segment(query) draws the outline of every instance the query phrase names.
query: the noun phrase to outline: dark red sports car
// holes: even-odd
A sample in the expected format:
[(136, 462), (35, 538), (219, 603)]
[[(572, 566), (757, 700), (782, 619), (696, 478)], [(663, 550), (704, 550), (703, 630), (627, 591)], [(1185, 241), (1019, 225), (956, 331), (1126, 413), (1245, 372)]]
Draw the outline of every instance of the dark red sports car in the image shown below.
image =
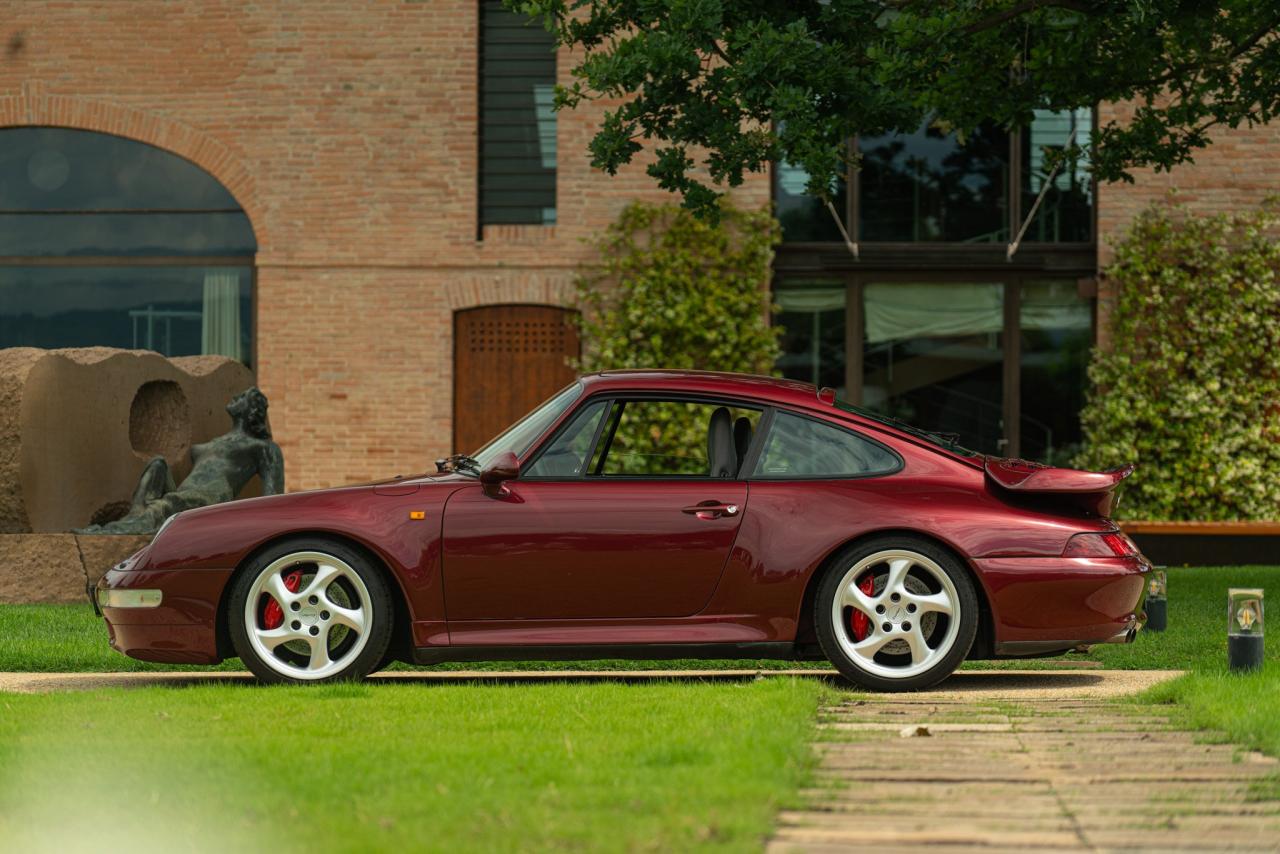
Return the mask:
[(934, 434), (838, 401), (830, 390), (779, 379), (699, 372), (631, 371), (585, 375), (482, 448), (438, 463), (439, 472), (371, 484), (244, 500), (184, 512), (168, 519), (151, 544), (107, 573), (94, 592), (116, 649), (137, 659), (209, 664), (237, 654), (262, 681), (309, 682), (359, 678), (396, 659), (424, 664), (470, 660), (680, 657), (827, 659), (854, 683), (879, 690), (917, 690), (945, 678), (966, 658), (1044, 656), (1084, 644), (1130, 641), (1140, 626), (1148, 562), (1108, 518), (1114, 489), (1130, 470), (1092, 473), (982, 456)]

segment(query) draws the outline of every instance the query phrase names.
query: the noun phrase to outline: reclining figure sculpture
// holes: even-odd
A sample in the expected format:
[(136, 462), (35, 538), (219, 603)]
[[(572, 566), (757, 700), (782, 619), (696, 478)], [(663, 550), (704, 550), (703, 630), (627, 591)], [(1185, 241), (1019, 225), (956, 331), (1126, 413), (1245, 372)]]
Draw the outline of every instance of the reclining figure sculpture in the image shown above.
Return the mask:
[(171, 471), (164, 457), (155, 457), (144, 468), (127, 514), (120, 519), (75, 530), (76, 534), (154, 534), (168, 517), (181, 511), (233, 500), (255, 474), (261, 476), (263, 495), (281, 494), (284, 490), (284, 469), (281, 449), (273, 440), (267, 420), (268, 400), (258, 388), (252, 387), (232, 399), (226, 408), (233, 421), (232, 429), (225, 434), (191, 448), (192, 470), (179, 486), (175, 484)]

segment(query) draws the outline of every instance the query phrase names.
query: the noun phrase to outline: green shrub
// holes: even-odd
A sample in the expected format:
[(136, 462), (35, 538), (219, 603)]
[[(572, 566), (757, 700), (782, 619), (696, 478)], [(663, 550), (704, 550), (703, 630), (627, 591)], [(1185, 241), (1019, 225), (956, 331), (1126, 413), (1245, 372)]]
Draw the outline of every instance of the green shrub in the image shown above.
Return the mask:
[[(697, 369), (772, 374), (779, 354), (779, 329), (769, 324), (771, 263), (780, 232), (776, 221), (766, 211), (743, 211), (724, 205), (718, 225), (699, 219), (680, 207), (632, 203), (596, 243), (600, 261), (580, 275), (576, 286), (581, 304), (584, 354), (579, 367), (585, 372), (629, 368)], [(677, 405), (650, 408), (643, 422), (622, 420), (614, 443), (627, 451), (633, 466), (650, 465), (638, 461), (650, 459), (652, 474), (664, 471), (674, 447), (705, 449), (707, 425), (703, 408)]]
[(1194, 216), (1178, 206), (1151, 209), (1139, 216), (1116, 250), (1115, 262), (1105, 272), (1117, 296), (1110, 313), (1110, 345), (1096, 350), (1089, 373), (1094, 387), (1082, 415), (1086, 446), (1075, 464), (1098, 469), (1135, 461), (1139, 467), (1122, 492), (1118, 515), (1130, 519), (1183, 520), (1280, 519), (1280, 245), (1274, 239), (1278, 221), (1274, 204), (1259, 210), (1235, 216)]

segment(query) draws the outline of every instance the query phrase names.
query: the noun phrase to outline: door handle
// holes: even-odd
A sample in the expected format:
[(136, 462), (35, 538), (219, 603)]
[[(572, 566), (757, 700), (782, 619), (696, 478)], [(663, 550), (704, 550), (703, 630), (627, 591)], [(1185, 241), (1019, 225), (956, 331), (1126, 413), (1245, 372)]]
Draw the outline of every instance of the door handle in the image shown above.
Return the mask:
[(694, 515), (701, 519), (714, 519), (723, 516), (734, 516), (738, 514), (740, 508), (737, 504), (717, 502), (718, 501), (705, 501), (695, 505), (682, 508), (682, 512)]

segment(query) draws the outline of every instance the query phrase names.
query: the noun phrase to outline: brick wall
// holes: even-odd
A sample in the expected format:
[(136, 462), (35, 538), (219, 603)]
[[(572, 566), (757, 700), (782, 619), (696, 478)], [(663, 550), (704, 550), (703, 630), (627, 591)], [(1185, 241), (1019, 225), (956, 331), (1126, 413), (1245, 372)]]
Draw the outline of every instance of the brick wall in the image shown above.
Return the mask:
[[(318, 487), (428, 468), (431, 460), (450, 450), (452, 310), (492, 302), (561, 302), (569, 299), (572, 269), (586, 256), (583, 240), (597, 233), (630, 198), (665, 198), (638, 167), (612, 178), (590, 169), (584, 149), (599, 116), (597, 107), (558, 117), (558, 225), (488, 229), (483, 242), (476, 241), (477, 7), (475, 0), (352, 3), (323, 0), (253, 4), (220, 0), (180, 3), (107, 0), (5, 4), (0, 21), (0, 125), (49, 124), (112, 132), (165, 147), (198, 163), (229, 186), (251, 218), (258, 239), (257, 348), (259, 381), (271, 401), (272, 426), (285, 453), (289, 488)], [(763, 205), (768, 183), (759, 176), (738, 196), (741, 204)], [(561, 57), (560, 74), (568, 79), (569, 57)]]
[[(1098, 198), (1099, 266), (1104, 267), (1113, 259), (1113, 244), (1122, 237), (1133, 217), (1152, 204), (1162, 204), (1173, 199), (1188, 206), (1192, 211), (1208, 214), (1248, 210), (1260, 204), (1267, 196), (1280, 193), (1280, 171), (1274, 167), (1280, 150), (1280, 122), (1268, 126), (1217, 129), (1213, 134), (1213, 145), (1194, 154), (1194, 162), (1177, 166), (1170, 172), (1157, 173), (1152, 170), (1134, 170), (1134, 183), (1116, 183), (1099, 187)], [(1104, 276), (1099, 284), (1099, 340), (1105, 346), (1108, 315), (1112, 296)], [(1131, 113), (1131, 106), (1123, 105), (1104, 105), (1098, 109), (1100, 126), (1116, 119), (1124, 122)]]

